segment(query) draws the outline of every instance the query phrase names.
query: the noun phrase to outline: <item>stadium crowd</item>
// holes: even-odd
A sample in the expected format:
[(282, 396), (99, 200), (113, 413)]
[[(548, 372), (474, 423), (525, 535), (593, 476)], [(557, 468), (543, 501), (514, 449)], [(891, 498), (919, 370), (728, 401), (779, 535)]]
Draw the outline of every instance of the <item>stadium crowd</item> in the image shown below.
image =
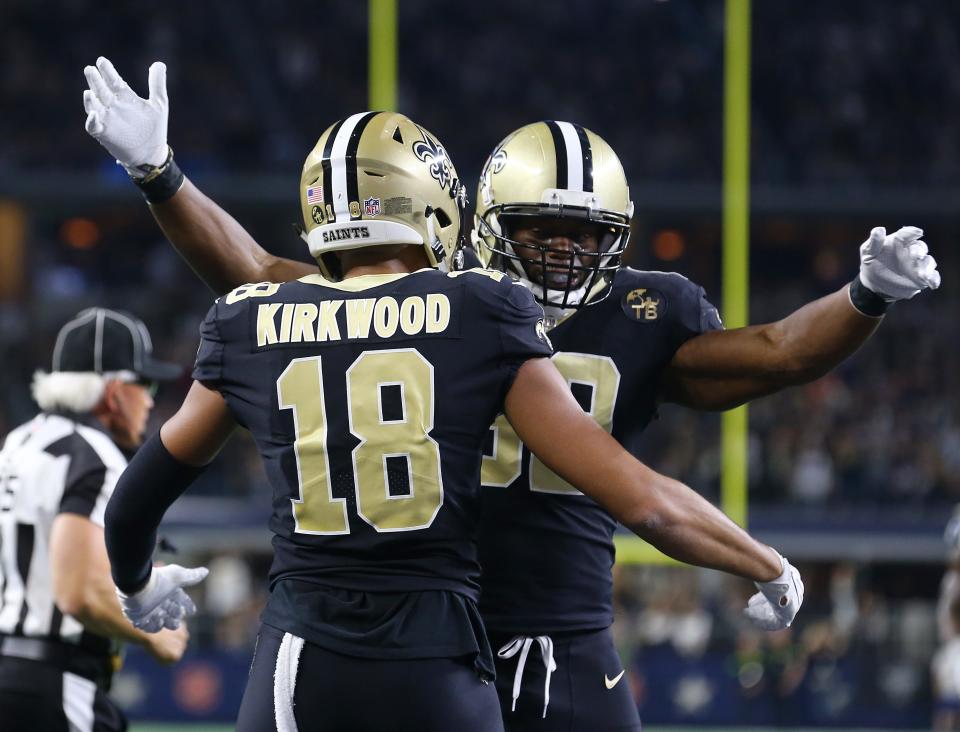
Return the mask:
[(616, 627), (624, 656), (632, 659), (632, 683), (645, 720), (651, 723), (736, 723), (772, 726), (807, 725), (811, 727), (929, 727), (931, 696), (929, 661), (937, 643), (933, 601), (916, 595), (937, 581), (936, 568), (915, 570), (907, 580), (900, 569), (875, 565), (869, 568), (838, 562), (804, 567), (814, 601), (791, 629), (771, 634), (757, 633), (744, 626), (736, 605), (744, 589), (712, 573), (697, 573), (681, 568), (621, 568), (617, 584), (620, 610)]
[[(83, 66), (104, 53), (120, 68), (145, 70), (129, 80), (142, 90), (149, 62), (166, 59), (174, 110), (170, 138), (182, 163), (196, 172), (283, 170), (298, 165), (324, 123), (366, 106), (366, 12), (364, 3), (329, 3), (311, 21), (297, 4), (261, 2), (243, 4), (203, 3), (188, 7), (116, 5), (109, 13), (91, 12), (93, 4), (84, 0), (61, 0), (42, 4), (13, 0), (5, 4), (0, 40), (0, 96), (18, 101), (0, 120), (0, 169), (31, 171), (76, 166), (106, 169), (102, 154), (86, 139), (76, 116), (62, 113), (63, 99), (81, 95)], [(405, 112), (442, 136), (457, 154), (458, 168), (469, 178), (476, 175), (493, 141), (522, 124), (539, 118), (572, 119), (601, 133), (619, 153), (627, 170), (650, 181), (705, 182), (720, 178), (723, 71), (723, 4), (680, 0), (654, 2), (608, 1), (601, 10), (590, 0), (564, 0), (545, 13), (538, 5), (495, 0), (484, 4), (445, 6), (441, 14), (428, 0), (406, 0), (400, 18), (400, 37), (429, 40), (400, 44), (400, 104)], [(960, 8), (942, 0), (893, 3), (815, 1), (756, 5), (753, 21), (753, 146), (756, 183), (948, 184), (960, 162), (960, 148), (950, 126), (937, 123), (960, 112), (960, 87), (948, 71), (960, 65)], [(508, 82), (518, 68), (537, 80), (519, 95)], [(315, 43), (318, 31), (336, 35), (337, 43)], [(596, 46), (617, 49), (617, 53), (591, 53)], [(910, 74), (897, 73), (909, 62)]]
[[(956, 324), (942, 321), (942, 302), (916, 300), (890, 312), (879, 333), (849, 362), (816, 382), (756, 401), (750, 407), (750, 499), (760, 504), (790, 503), (800, 506), (858, 505), (914, 507), (950, 504), (960, 501), (960, 405), (957, 397), (960, 378), (950, 345), (958, 336)], [(718, 419), (670, 407), (663, 409), (663, 424), (649, 431), (648, 458), (668, 474), (682, 475), (689, 483), (716, 494), (719, 478)], [(777, 313), (785, 311), (777, 304), (796, 295), (756, 291), (752, 296), (753, 313)], [(930, 323), (930, 329), (916, 329), (920, 323)]]

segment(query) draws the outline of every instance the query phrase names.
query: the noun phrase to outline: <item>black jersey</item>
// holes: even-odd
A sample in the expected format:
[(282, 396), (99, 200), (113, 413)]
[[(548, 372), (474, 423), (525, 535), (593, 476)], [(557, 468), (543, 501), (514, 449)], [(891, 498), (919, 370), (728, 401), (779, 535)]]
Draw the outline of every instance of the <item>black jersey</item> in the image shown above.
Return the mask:
[[(617, 523), (595, 503), (546, 468), (520, 442), (507, 421), (501, 415), (494, 426), (483, 463), (483, 515), (480, 538), (481, 563), (483, 567), (481, 613), (491, 632), (533, 634), (601, 628), (613, 623), (611, 570), (614, 559), (613, 533)], [(661, 373), (682, 343), (701, 332), (722, 327), (715, 307), (707, 301), (703, 289), (676, 273), (644, 272), (625, 268), (617, 273), (609, 297), (572, 314), (548, 332), (556, 351), (552, 360), (568, 381), (579, 403), (631, 453), (638, 452), (641, 434), (655, 414), (657, 391)]]
[[(428, 269), (407, 275), (369, 275), (332, 283), (315, 274), (283, 285), (265, 283), (243, 286), (217, 301), (205, 319), (194, 378), (221, 392), (234, 418), (252, 433), (273, 489), (272, 531), (275, 555), (270, 578), (273, 603), (283, 603), (263, 619), (296, 619), (300, 625), (281, 629), (311, 637), (302, 626), (307, 613), (297, 604), (313, 585), (331, 590), (322, 601), (333, 615), (362, 600), (356, 593), (385, 593), (398, 599), (417, 591), (441, 590), (476, 601), (479, 571), (475, 541), (480, 512), (480, 469), (483, 444), (518, 368), (527, 358), (551, 355), (543, 329), (543, 312), (528, 292), (497, 271), (475, 270), (450, 274)], [(390, 616), (381, 604), (370, 613)]]

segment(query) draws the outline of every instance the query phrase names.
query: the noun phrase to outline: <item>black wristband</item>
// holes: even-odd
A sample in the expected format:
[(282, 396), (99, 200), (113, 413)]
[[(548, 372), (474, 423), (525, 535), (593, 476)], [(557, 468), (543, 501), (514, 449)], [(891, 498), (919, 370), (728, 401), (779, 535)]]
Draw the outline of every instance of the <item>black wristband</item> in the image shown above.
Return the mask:
[(148, 203), (155, 204), (167, 201), (177, 193), (183, 184), (185, 177), (174, 160), (172, 148), (168, 148), (168, 156), (162, 165), (149, 168), (147, 174), (141, 178), (131, 177), (133, 181), (141, 191)]
[(141, 447), (119, 479), (106, 508), (104, 520), (105, 539), (115, 585), (123, 592), (130, 594), (142, 588), (150, 577), (153, 551), (156, 545), (157, 529), (165, 512), (203, 470), (180, 462), (167, 451), (157, 433)]
[(855, 309), (864, 315), (871, 317), (879, 317), (883, 316), (891, 303), (887, 302), (883, 297), (866, 287), (858, 275), (851, 283), (849, 287), (849, 295), (851, 303)]

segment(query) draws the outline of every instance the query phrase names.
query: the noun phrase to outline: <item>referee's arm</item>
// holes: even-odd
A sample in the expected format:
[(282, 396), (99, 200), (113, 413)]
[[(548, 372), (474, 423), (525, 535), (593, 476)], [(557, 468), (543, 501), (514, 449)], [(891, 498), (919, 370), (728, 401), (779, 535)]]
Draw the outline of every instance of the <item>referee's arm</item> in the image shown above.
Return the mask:
[(73, 617), (92, 633), (143, 646), (160, 663), (174, 663), (182, 656), (188, 637), (185, 625), (176, 631), (167, 630), (156, 634), (148, 634), (135, 629), (123, 615), (116, 596), (105, 546), (103, 529), (88, 518), (74, 513), (60, 513), (53, 521), (50, 539), (50, 566), (54, 601), (62, 612)]

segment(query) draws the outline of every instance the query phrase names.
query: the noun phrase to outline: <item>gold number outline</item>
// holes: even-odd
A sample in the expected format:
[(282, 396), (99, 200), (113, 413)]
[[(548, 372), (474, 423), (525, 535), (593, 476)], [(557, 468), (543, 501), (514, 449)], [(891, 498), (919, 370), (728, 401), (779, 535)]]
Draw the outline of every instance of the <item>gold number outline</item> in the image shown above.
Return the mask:
[[(349, 430), (360, 442), (351, 453), (355, 503), (358, 516), (380, 533), (419, 530), (431, 526), (444, 502), (442, 463), (438, 442), (429, 434), (434, 425), (435, 409), (434, 367), (417, 349), (405, 348), (361, 352), (345, 373)], [(276, 381), (279, 410), (291, 409), (294, 423), (298, 496), (290, 499), (296, 533), (316, 535), (343, 535), (351, 532), (345, 499), (333, 496), (327, 449), (327, 422), (321, 355), (292, 359)], [(386, 464), (388, 457), (406, 457), (410, 495), (390, 496)], [(404, 417), (399, 420), (383, 420), (381, 386), (400, 385)], [(399, 360), (405, 360), (408, 374), (381, 382), (376, 376), (356, 385), (353, 378), (358, 369), (389, 372), (374, 362), (389, 358), (396, 374)], [(356, 458), (372, 440), (382, 471), (382, 481), (364, 481)], [(420, 442), (412, 451), (390, 451), (377, 440), (377, 430), (414, 430), (418, 436), (412, 442), (407, 435), (397, 443), (407, 446)], [(376, 383), (377, 397), (376, 417), (368, 411), (355, 414), (354, 386), (360, 389)], [(399, 501), (384, 517), (370, 517), (392, 502)], [(370, 484), (383, 489), (386, 504), (375, 493), (371, 499)], [(397, 358), (397, 354), (411, 354), (415, 357), (412, 375), (408, 356)], [(417, 516), (416, 524), (403, 524), (404, 516)], [(426, 470), (415, 470), (414, 463), (422, 469), (425, 456), (428, 462)], [(311, 484), (323, 481), (324, 488), (311, 489)], [(396, 526), (380, 526), (378, 522), (394, 522)], [(420, 449), (422, 444), (427, 444), (427, 453)], [(406, 400), (412, 391), (413, 404)]]
[(225, 296), (225, 304), (230, 305), (248, 298), (255, 297), (268, 297), (276, 293), (282, 283), (260, 282), (258, 283), (248, 283), (237, 287)]
[(481, 482), (484, 487), (507, 488), (522, 475), (522, 458), (523, 444), (504, 414), (498, 415), (490, 429), (493, 431), (493, 452), (491, 456), (483, 455), (481, 466)]
[[(390, 533), (425, 529), (432, 525), (445, 501), (442, 471), (442, 461), (438, 443), (430, 434), (434, 427), (435, 407), (435, 391), (434, 366), (415, 348), (398, 348), (362, 352), (346, 371), (349, 431), (360, 442), (351, 453), (358, 516), (379, 533)], [(393, 379), (375, 382), (378, 395), (378, 427), (414, 425), (411, 407), (422, 410), (422, 435), (430, 452), (428, 459), (436, 464), (435, 483), (424, 484), (424, 480), (433, 481), (434, 470), (417, 473), (414, 469), (414, 457), (424, 455), (420, 451), (380, 452), (384, 492), (387, 502), (400, 502), (411, 506), (415, 513), (425, 505), (424, 500), (436, 493), (434, 506), (428, 518), (416, 524), (391, 527), (380, 526), (375, 518), (368, 516), (371, 506), (364, 508), (364, 504), (371, 504), (375, 511), (380, 497), (365, 502), (362, 497), (365, 484), (361, 479), (361, 472), (357, 459), (362, 449), (369, 443), (371, 438), (358, 430), (353, 405), (352, 376), (356, 368), (373, 368), (362, 364), (365, 359), (369, 363), (374, 359), (391, 358), (390, 354), (411, 354), (426, 368), (429, 375), (427, 395), (426, 399), (415, 399), (411, 405), (407, 400), (407, 379)], [(390, 496), (386, 465), (387, 457), (406, 457), (410, 496)], [(404, 420), (382, 420), (381, 387), (397, 383), (401, 383), (404, 412)], [(414, 479), (415, 474), (419, 477), (420, 490), (419, 494)], [(397, 359), (393, 359), (395, 368)], [(414, 378), (413, 387), (417, 385)]]
[[(551, 358), (571, 389), (574, 383), (591, 387), (591, 402), (588, 414), (608, 433), (612, 432), (614, 416), (621, 378), (620, 371), (611, 357), (594, 354), (557, 351)], [(582, 492), (547, 468), (531, 451), (528, 455), (528, 487), (531, 492), (559, 495), (583, 495)], [(591, 380), (567, 376), (576, 367), (582, 367), (586, 364), (591, 364), (590, 368), (602, 369), (601, 363), (610, 368), (606, 373), (606, 377), (614, 376), (609, 404), (597, 405), (603, 374)], [(556, 487), (537, 486), (537, 477), (550, 482), (556, 482)], [(605, 411), (603, 415), (594, 414), (598, 406)], [(603, 383), (604, 390), (611, 389), (608, 383)]]
[[(595, 354), (563, 351), (557, 351), (551, 358), (570, 386), (576, 382), (591, 387), (591, 408), (589, 413), (608, 432), (612, 431), (614, 414), (619, 394), (621, 374), (612, 358)], [(484, 455), (481, 472), (482, 487), (499, 488), (509, 487), (521, 474), (523, 445), (504, 415), (499, 415), (491, 428), (494, 432), (494, 453), (490, 456)], [(600, 384), (590, 380), (568, 376), (569, 370), (564, 364), (568, 361), (580, 361), (580, 365), (591, 361), (608, 364), (614, 377), (609, 409), (609, 419), (605, 422), (594, 417)], [(535, 468), (539, 466), (538, 472), (545, 472), (558, 481), (563, 480), (547, 468), (531, 452), (527, 455), (527, 488), (532, 492), (559, 495), (583, 495), (570, 484), (557, 490), (535, 486)], [(508, 480), (500, 475), (513, 476)]]
[[(351, 533), (345, 499), (333, 497), (331, 478), (327, 458), (327, 424), (321, 355), (292, 359), (276, 381), (279, 410), (291, 409), (294, 423), (294, 452), (296, 461), (298, 497), (289, 499), (295, 526), (295, 533), (318, 535), (345, 535)], [(319, 420), (315, 430), (319, 435), (311, 433), (304, 437), (300, 417), (300, 410), (294, 400), (284, 400), (283, 382), (290, 380), (289, 374), (299, 369), (299, 363), (315, 362), (316, 366), (316, 390), (310, 390), (319, 403), (315, 407)], [(305, 494), (303, 463), (307, 461), (311, 464), (319, 459), (323, 469), (313, 471), (310, 480), (317, 480), (321, 474), (326, 490), (326, 505), (332, 506), (339, 504), (342, 512), (342, 523), (330, 515), (332, 523), (342, 524), (343, 528), (324, 530), (307, 528), (300, 523), (317, 522), (318, 518), (309, 508)], [(320, 450), (315, 453), (318, 441)]]

